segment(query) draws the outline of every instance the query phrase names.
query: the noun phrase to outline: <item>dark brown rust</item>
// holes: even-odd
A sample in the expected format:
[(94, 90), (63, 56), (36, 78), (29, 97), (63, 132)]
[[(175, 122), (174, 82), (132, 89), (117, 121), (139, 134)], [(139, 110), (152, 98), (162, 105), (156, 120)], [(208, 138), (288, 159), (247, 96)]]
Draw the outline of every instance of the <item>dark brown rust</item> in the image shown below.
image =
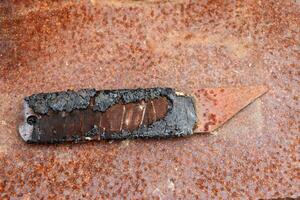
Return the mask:
[(121, 104), (117, 104), (113, 106), (100, 116), (99, 123), (99, 127), (109, 133), (116, 132), (123, 130), (126, 130), (131, 132), (133, 131), (142, 125), (147, 125), (151, 124), (156, 121), (162, 119), (166, 115), (168, 108), (168, 101), (166, 97), (161, 97), (152, 100), (146, 101), (141, 101), (137, 103)]
[(89, 131), (96, 127), (102, 132), (113, 133), (123, 131), (129, 131), (131, 132), (143, 125), (147, 126), (152, 123), (163, 118), (166, 114), (168, 109), (168, 101), (166, 97), (161, 97), (146, 101), (143, 100), (135, 103), (121, 104), (115, 104), (104, 112), (93, 111), (91, 106), (90, 108), (83, 110), (75, 110), (71, 112), (52, 112), (48, 115), (44, 115), (39, 119), (38, 128), (40, 132), (42, 132), (40, 140), (45, 141), (51, 140), (51, 138), (57, 138), (61, 140), (66, 140), (70, 137), (85, 137), (87, 138), (97, 136), (90, 133)]
[[(0, 166), (0, 199), (130, 199), (140, 199), (144, 197), (155, 199), (265, 199), (300, 196), (298, 175), (299, 167), (299, 123), (300, 89), (299, 84), (300, 0), (238, 1), (184, 1), (180, 0), (168, 1), (163, 0), (131, 1), (120, 0), (98, 1), (64, 1), (2, 0), (0, 5), (11, 12), (0, 12), (2, 46), (0, 60)], [(90, 143), (86, 145), (35, 146), (24, 144), (16, 135), (17, 116), (21, 111), (21, 97), (41, 91), (56, 91), (68, 88), (121, 88), (150, 87), (158, 85), (165, 85), (188, 91), (204, 86), (208, 87), (253, 84), (267, 84), (271, 91), (216, 132), (216, 136), (197, 135), (191, 138), (176, 140), (158, 140), (126, 141), (119, 143)], [(218, 117), (220, 112), (213, 110), (219, 120), (227, 119)], [(211, 131), (216, 126), (208, 126)], [(199, 127), (210, 120), (206, 119)]]

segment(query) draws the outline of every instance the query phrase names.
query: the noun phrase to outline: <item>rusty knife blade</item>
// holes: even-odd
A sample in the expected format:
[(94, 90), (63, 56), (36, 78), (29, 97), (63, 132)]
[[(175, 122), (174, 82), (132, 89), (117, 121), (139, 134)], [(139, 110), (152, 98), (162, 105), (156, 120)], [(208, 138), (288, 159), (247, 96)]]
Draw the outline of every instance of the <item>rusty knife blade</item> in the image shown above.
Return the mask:
[(171, 88), (124, 89), (118, 90), (105, 90), (85, 89), (77, 91), (58, 92), (34, 94), (24, 99), (24, 107), (23, 120), (19, 128), (19, 132), (24, 141), (36, 143), (56, 143), (76, 141), (111, 139), (143, 138), (158, 137), (165, 138), (170, 137), (191, 135), (192, 133), (210, 132), (214, 131), (231, 118), (246, 106), (267, 91), (267, 88), (263, 86), (250, 86), (246, 87), (208, 88), (194, 90), (188, 95), (178, 92)]
[(258, 86), (253, 86), (231, 87), (209, 88), (200, 89), (192, 90), (192, 95), (194, 98), (196, 106), (197, 118), (197, 122), (196, 127), (194, 130), (195, 133), (208, 132), (212, 132), (223, 125), (225, 123), (244, 108), (252, 102), (267, 92), (268, 88), (265, 86), (262, 85)]

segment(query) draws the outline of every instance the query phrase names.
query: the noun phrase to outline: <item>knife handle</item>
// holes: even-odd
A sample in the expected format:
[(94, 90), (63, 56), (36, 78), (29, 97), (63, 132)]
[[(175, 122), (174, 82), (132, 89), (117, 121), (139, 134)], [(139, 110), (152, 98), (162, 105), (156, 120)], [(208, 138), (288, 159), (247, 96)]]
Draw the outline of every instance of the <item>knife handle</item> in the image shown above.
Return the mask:
[(192, 97), (183, 95), (170, 88), (150, 88), (146, 89), (137, 89), (105, 90), (97, 91), (93, 89), (85, 89), (77, 91), (72, 91), (34, 94), (24, 99), (24, 118), (19, 128), (20, 134), (24, 141), (31, 143), (57, 143), (74, 141), (75, 142), (89, 140), (103, 140), (137, 138), (150, 138), (157, 137), (164, 138), (178, 136), (183, 136), (192, 134), (197, 119), (194, 102)]

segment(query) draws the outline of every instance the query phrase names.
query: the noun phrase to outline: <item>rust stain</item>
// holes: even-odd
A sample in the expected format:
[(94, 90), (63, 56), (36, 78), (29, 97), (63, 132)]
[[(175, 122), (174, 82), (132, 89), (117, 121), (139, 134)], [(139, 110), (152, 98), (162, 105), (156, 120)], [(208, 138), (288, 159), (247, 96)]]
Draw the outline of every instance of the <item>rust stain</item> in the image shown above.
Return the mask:
[(126, 7), (139, 7), (152, 6), (158, 4), (173, 3), (171, 4), (178, 3), (182, 3), (185, 1), (181, 0), (106, 0), (102, 1), (98, 0), (90, 0), (93, 5), (102, 4), (112, 6), (119, 8)]
[(245, 59), (252, 53), (254, 45), (251, 37), (244, 37), (244, 38), (232, 36), (232, 35), (225, 36), (221, 34), (207, 33), (192, 33), (194, 32), (183, 33), (180, 31), (173, 31), (167, 35), (164, 41), (157, 41), (153, 38), (148, 37), (148, 41), (149, 46), (153, 49), (155, 53), (159, 54), (168, 52), (168, 49), (173, 48), (177, 46), (186, 46), (190, 47), (195, 46), (202, 46), (208, 48), (213, 46), (221, 49), (228, 53), (232, 58)]
[[(183, 199), (231, 199), (235, 198), (266, 199), (299, 196), (298, 172), (299, 120), (299, 58), (298, 53), (300, 26), (299, 2), (287, 0), (253, 1), (158, 1), (154, 3), (82, 1), (61, 1), (5, 0), (0, 2), (1, 45), (0, 56), (0, 121), (5, 120), (0, 125), (0, 165), (5, 167), (0, 168), (0, 199), (14, 198), (47, 199), (67, 198), (76, 199), (148, 198)], [(217, 131), (216, 136), (196, 135), (192, 137), (172, 140), (135, 140), (125, 147), (118, 142), (106, 143), (93, 143), (81, 145), (34, 146), (24, 145), (17, 132), (18, 115), (21, 111), (22, 97), (39, 92), (86, 88), (105, 89), (168, 86), (188, 93), (198, 88), (264, 84), (270, 89), (266, 95), (246, 108)], [(218, 100), (216, 106), (225, 107), (225, 101), (218, 101), (227, 90), (220, 89), (212, 95), (208, 93), (209, 98)], [(217, 124), (221, 124), (218, 112), (207, 109), (207, 113), (216, 114)], [(204, 92), (199, 92), (209, 103), (216, 103), (204, 97)], [(204, 118), (209, 122), (207, 114)]]

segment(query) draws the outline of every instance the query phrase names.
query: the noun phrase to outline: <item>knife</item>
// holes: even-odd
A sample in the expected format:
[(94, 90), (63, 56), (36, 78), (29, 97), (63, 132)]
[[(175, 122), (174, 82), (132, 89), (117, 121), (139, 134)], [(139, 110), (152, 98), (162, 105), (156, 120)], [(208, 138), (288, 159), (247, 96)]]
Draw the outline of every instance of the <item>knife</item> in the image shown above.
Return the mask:
[(96, 140), (129, 139), (127, 138), (165, 138), (191, 135), (194, 133), (209, 133), (216, 130), (241, 110), (263, 94), (267, 92), (266, 86), (247, 86), (242, 87), (205, 88), (193, 90), (190, 94), (179, 92), (171, 88), (148, 88), (109, 90), (84, 89), (76, 91), (70, 90), (62, 92), (43, 93), (35, 94), (24, 98), (23, 119), (19, 126), (19, 131), (20, 135), (25, 142), (32, 143), (53, 143), (74, 142)]

